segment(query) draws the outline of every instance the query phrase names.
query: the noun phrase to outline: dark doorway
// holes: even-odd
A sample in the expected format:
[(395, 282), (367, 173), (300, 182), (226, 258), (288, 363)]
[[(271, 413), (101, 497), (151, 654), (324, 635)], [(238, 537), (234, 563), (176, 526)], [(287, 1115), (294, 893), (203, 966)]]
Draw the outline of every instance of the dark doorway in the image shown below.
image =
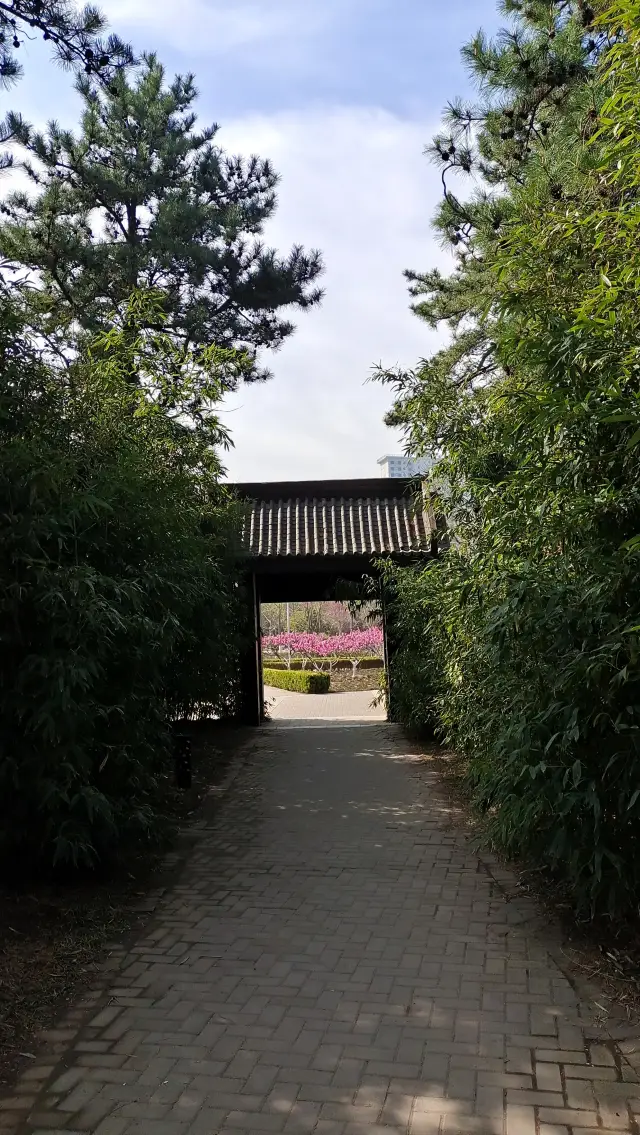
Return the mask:
[[(236, 484), (237, 495), (249, 505), (243, 540), (246, 551), (251, 633), (251, 642), (242, 663), (242, 702), (240, 716), (244, 724), (259, 724), (264, 719), (259, 615), (261, 603), (343, 599), (344, 584), (360, 584), (364, 577), (375, 578), (379, 573), (379, 562), (385, 558), (407, 564), (437, 555), (446, 538), (443, 525), (436, 517), (434, 498), (419, 479), (389, 479), (341, 480)], [(389, 681), (392, 667), (392, 646), (389, 628), (385, 627)]]

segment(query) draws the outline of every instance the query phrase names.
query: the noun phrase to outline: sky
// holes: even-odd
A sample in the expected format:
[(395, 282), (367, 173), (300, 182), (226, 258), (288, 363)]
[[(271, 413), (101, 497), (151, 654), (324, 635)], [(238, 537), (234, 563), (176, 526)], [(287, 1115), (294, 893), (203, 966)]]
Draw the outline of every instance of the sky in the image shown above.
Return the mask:
[[(221, 413), (235, 444), (224, 459), (230, 481), (256, 481), (377, 476), (379, 456), (402, 451), (401, 437), (382, 422), (391, 398), (389, 389), (370, 380), (375, 365), (411, 367), (436, 349), (441, 339), (410, 312), (404, 269), (448, 268), (450, 261), (430, 228), (441, 190), (438, 171), (423, 154), (449, 98), (472, 93), (459, 48), (480, 26), (492, 34), (500, 24), (494, 0), (180, 0), (107, 0), (100, 5), (116, 31), (139, 51), (156, 51), (169, 73), (193, 71), (199, 93), (197, 108), (201, 124), (219, 123), (218, 143), (229, 152), (270, 158), (281, 176), (277, 212), (264, 231), (265, 240), (284, 253), (293, 243), (321, 249), (326, 269), (321, 283), (326, 293), (321, 307), (292, 314), (297, 330), (278, 351), (262, 356), (274, 376), (268, 383), (245, 385), (225, 402)], [(25, 45), (25, 78), (4, 98), (5, 108), (18, 107), (28, 121), (40, 124), (53, 117), (65, 126), (75, 126), (79, 109), (69, 76), (47, 60), (43, 44)]]

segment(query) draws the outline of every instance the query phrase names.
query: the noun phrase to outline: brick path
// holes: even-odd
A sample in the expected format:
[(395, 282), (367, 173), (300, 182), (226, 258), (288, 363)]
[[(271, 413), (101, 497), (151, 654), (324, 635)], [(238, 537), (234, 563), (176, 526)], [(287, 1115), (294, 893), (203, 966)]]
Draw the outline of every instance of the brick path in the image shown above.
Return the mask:
[(410, 752), (394, 727), (374, 725), (360, 728), (266, 729), (249, 744), (247, 759), (215, 816), (192, 829), (193, 847), (178, 883), (165, 893), (138, 944), (112, 953), (110, 973), (48, 1038), (47, 1048), (0, 1111), (0, 1131), (20, 1120), (19, 1132), (112, 1135), (226, 1135), (273, 1132), (325, 1135), (455, 1135), (587, 1135), (638, 1131), (640, 1044), (615, 1045), (597, 1030), (547, 951), (548, 942), (527, 900), (507, 901), (503, 888), (514, 881), (489, 861), (480, 861), (451, 823), (444, 800), (434, 790), (434, 774)]
[(377, 695), (377, 691), (350, 691), (335, 693), (309, 695), (289, 692), (270, 686), (265, 686), (264, 691), (270, 717), (273, 721), (318, 720), (384, 721), (385, 717), (385, 710), (383, 706), (371, 706)]

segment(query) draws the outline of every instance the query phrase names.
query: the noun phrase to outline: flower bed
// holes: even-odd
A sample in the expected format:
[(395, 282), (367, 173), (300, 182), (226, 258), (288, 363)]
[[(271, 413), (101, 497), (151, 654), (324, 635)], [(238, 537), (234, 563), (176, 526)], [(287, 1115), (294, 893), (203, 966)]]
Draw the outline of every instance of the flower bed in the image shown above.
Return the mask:
[(341, 658), (348, 656), (352, 658), (377, 653), (381, 656), (383, 648), (383, 636), (382, 627), (373, 626), (366, 629), (333, 636), (316, 633), (299, 633), (289, 632), (276, 635), (263, 636), (262, 642), (264, 655), (277, 654), (283, 648), (294, 654), (308, 658)]

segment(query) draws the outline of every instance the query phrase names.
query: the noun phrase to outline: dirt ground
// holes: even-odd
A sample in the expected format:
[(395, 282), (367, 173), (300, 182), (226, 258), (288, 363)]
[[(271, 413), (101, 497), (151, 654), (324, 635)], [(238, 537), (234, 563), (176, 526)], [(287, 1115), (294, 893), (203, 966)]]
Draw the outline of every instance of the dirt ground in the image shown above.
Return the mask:
[(331, 679), (330, 692), (343, 692), (376, 690), (380, 688), (383, 673), (382, 669), (369, 669), (357, 670), (354, 676), (351, 670), (344, 669), (332, 672)]

